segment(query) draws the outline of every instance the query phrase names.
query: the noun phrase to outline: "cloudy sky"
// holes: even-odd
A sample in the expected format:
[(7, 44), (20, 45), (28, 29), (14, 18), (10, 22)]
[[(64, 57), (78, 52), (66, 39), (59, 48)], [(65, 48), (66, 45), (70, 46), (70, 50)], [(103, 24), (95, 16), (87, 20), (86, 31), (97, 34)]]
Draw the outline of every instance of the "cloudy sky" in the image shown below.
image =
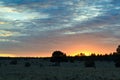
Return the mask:
[(0, 55), (15, 56), (51, 56), (51, 53), (56, 50), (60, 50), (64, 52), (68, 55), (72, 55), (77, 54), (81, 52), (88, 54), (91, 53), (97, 53), (101, 54), (114, 52), (116, 48), (120, 43), (120, 0), (0, 0)]

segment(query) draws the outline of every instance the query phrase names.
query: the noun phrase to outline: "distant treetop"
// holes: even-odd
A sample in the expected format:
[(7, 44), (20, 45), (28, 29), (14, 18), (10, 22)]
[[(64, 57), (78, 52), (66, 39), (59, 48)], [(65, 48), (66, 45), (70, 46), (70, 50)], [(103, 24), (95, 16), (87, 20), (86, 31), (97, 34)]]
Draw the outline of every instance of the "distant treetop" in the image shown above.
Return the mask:
[(118, 54), (119, 53), (120, 55), (120, 45), (119, 44), (116, 50)]

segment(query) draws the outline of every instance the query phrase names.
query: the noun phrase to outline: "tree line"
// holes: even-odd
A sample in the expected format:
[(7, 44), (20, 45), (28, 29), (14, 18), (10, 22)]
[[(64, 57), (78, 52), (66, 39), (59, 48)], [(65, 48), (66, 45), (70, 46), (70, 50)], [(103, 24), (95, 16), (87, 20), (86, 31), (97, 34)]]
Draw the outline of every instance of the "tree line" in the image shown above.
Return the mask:
[(99, 55), (100, 54), (96, 55), (95, 53), (90, 55), (91, 56), (87, 56), (83, 53), (81, 53), (75, 56), (67, 56), (66, 53), (65, 53), (61, 51), (54, 51), (52, 54), (52, 56), (50, 60), (52, 62), (69, 62), (67, 61), (73, 62), (77, 60), (78, 61), (84, 61), (88, 60), (92, 60), (96, 61), (94, 60), (106, 61), (104, 60), (109, 61), (116, 61), (120, 60), (120, 46), (119, 44), (116, 50), (117, 51), (109, 54)]
[(85, 54), (81, 53), (80, 54), (73, 57), (74, 56), (66, 56), (66, 55), (64, 52), (60, 51), (55, 51), (52, 53), (52, 57), (51, 57), (50, 61), (55, 63), (55, 66), (60, 66), (60, 63), (63, 62), (69, 62), (74, 63), (76, 61), (86, 61), (84, 63), (86, 68), (87, 67), (94, 67), (95, 69), (95, 61), (114, 61), (116, 67), (120, 67), (120, 45), (119, 45), (116, 50), (117, 51), (110, 54), (100, 55), (92, 54), (89, 56), (85, 56)]

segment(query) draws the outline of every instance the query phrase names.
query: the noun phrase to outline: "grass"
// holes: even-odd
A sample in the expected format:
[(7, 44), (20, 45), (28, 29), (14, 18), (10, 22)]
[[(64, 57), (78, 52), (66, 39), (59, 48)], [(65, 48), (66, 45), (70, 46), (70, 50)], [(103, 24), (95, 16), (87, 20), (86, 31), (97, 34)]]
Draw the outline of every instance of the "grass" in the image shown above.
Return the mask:
[[(39, 64), (40, 63), (32, 64), (31, 62), (31, 66), (28, 68), (24, 66), (25, 64), (25, 62), (21, 61), (22, 62), (18, 62), (20, 63), (16, 65), (11, 65), (8, 63), (9, 61), (4, 62), (4, 61), (0, 64), (7, 64), (7, 66), (3, 65), (0, 68), (0, 80), (120, 80), (120, 75), (119, 77), (120, 72), (120, 68), (113, 67), (111, 63), (112, 62), (96, 62), (97, 66), (96, 68), (90, 67), (80, 67), (85, 64), (76, 63), (78, 62), (72, 63), (62, 63), (61, 66), (49, 66), (49, 64), (52, 64), (47, 61), (45, 62), (46, 61), (41, 62), (42, 66), (41, 68)], [(108, 67), (106, 67), (103, 65), (108, 65)], [(103, 67), (99, 67), (99, 66), (103, 66)], [(67, 66), (64, 65), (67, 64)], [(74, 65), (76, 66), (71, 66)]]

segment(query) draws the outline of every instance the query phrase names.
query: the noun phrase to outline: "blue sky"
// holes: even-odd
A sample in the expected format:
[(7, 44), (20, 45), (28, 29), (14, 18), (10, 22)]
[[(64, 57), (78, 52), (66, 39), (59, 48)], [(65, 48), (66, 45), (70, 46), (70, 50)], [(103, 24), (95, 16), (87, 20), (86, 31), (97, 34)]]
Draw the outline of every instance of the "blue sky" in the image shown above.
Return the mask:
[(118, 0), (0, 0), (0, 54), (10, 54), (20, 56), (50, 56), (52, 51), (57, 50), (61, 50), (69, 54), (69, 53), (73, 53), (76, 51), (83, 52), (88, 50), (90, 52), (104, 53), (108, 52), (109, 53), (115, 50), (116, 46), (119, 45), (120, 37), (120, 1)]

